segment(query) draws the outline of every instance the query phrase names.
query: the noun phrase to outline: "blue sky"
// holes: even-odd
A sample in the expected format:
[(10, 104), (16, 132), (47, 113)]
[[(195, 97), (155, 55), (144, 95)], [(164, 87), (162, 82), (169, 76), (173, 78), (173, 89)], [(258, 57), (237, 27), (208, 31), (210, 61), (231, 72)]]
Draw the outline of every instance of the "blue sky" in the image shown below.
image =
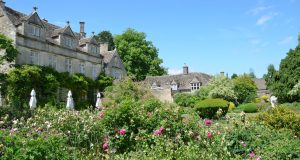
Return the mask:
[(253, 70), (259, 78), (265, 73), (269, 64), (274, 64), (277, 69), (281, 59), (284, 58), (289, 49), (294, 48), (298, 43), (297, 37), (300, 32), (300, 0), (214, 0), (129, 0), (125, 1), (117, 0), (87, 0), (83, 1), (65, 0), (17, 0), (6, 0), (7, 5), (17, 10), (28, 14), (32, 12), (32, 7), (37, 6), (40, 17), (45, 18), (51, 23), (62, 26), (69, 20), (74, 31), (79, 31), (79, 21), (86, 21), (85, 30), (90, 36), (92, 31), (99, 32), (103, 30), (108, 30), (115, 34), (120, 34), (129, 27), (136, 29), (137, 31), (146, 32), (148, 40), (152, 41), (159, 50), (159, 57), (163, 59), (163, 66), (169, 68), (170, 73), (181, 73), (184, 62), (189, 66), (191, 71), (198, 72), (202, 72), (214, 75), (222, 71), (229, 74), (229, 77), (233, 73), (241, 74)]

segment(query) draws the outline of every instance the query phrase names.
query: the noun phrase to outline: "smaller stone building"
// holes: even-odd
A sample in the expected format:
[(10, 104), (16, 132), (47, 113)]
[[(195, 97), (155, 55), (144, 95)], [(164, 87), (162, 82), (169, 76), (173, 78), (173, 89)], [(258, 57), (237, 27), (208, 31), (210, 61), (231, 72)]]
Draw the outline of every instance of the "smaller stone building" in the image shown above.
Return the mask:
[(146, 77), (145, 82), (147, 84), (151, 87), (152, 91), (156, 97), (163, 101), (173, 101), (173, 100), (172, 96), (176, 93), (184, 92), (188, 92), (189, 93), (198, 90), (203, 86), (207, 84), (212, 77), (209, 75), (204, 73), (196, 72), (189, 73), (189, 69), (187, 65), (186, 64), (183, 68), (183, 73), (181, 74), (175, 75), (155, 76), (150, 76)]
[(270, 91), (268, 90), (267, 89), (266, 83), (264, 79), (263, 78), (257, 79), (259, 78), (255, 78), (253, 79), (252, 79), (255, 83), (258, 89), (257, 92), (257, 96), (260, 97), (264, 95), (270, 95)]
[(119, 55), (116, 49), (115, 49), (111, 51), (108, 50), (108, 44), (106, 43), (100, 45), (100, 54), (104, 57), (103, 62), (104, 60), (104, 70), (105, 74), (115, 78), (116, 79), (121, 79), (127, 75), (126, 72), (126, 70), (122, 60)]

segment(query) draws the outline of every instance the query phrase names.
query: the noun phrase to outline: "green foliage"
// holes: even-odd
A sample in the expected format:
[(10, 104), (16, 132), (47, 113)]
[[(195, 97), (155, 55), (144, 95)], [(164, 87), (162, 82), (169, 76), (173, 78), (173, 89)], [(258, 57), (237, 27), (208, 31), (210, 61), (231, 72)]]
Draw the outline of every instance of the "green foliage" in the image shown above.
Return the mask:
[(234, 85), (234, 92), (237, 97), (237, 101), (240, 103), (251, 102), (256, 96), (257, 87), (256, 86), (254, 81), (250, 77), (246, 75), (236, 77), (233, 81)]
[(97, 87), (100, 91), (104, 91), (106, 87), (111, 86), (112, 86), (114, 78), (109, 76), (106, 76), (104, 72), (100, 73), (96, 80), (96, 85)]
[(210, 118), (216, 117), (216, 114), (219, 109), (222, 109), (222, 115), (225, 116), (228, 110), (229, 104), (230, 103), (225, 100), (221, 99), (207, 99), (202, 101), (201, 101), (195, 104), (195, 109), (199, 115), (200, 117), (205, 118)]
[(198, 100), (199, 99), (195, 96), (191, 94), (187, 93), (178, 93), (176, 94), (175, 94), (174, 98), (174, 102), (180, 106), (185, 107), (194, 107), (195, 104)]
[(290, 129), (299, 136), (300, 136), (300, 115), (295, 113), (291, 110), (287, 108), (283, 105), (284, 106), (279, 106), (274, 109), (269, 110), (265, 112), (260, 113), (257, 117), (258, 122), (259, 121), (263, 121), (266, 124), (273, 127), (277, 129), (286, 128), (286, 129)]
[(250, 159), (249, 153), (254, 153), (256, 158), (261, 157), (261, 159), (294, 159), (300, 157), (300, 151), (296, 149), (299, 147), (299, 139), (295, 138), (292, 133), (287, 131), (281, 130), (273, 130), (263, 125), (257, 124), (243, 125), (239, 124), (230, 129), (228, 133), (225, 138), (228, 143), (228, 150), (233, 154), (238, 154), (242, 156), (241, 160), (242, 159)]
[(231, 77), (231, 79), (233, 79), (239, 76), (235, 73), (233, 73)]
[(281, 60), (280, 66), (278, 71), (277, 71), (273, 68), (275, 67), (270, 65), (268, 68), (268, 72), (264, 77), (267, 83), (268, 88), (271, 90), (274, 95), (278, 98), (280, 102), (288, 102), (299, 101), (300, 99), (300, 92), (296, 92), (298, 87), (297, 86), (298, 81), (299, 83), (300, 75), (300, 46), (298, 46), (294, 49), (291, 49), (287, 54), (285, 58)]
[(231, 111), (235, 109), (236, 108), (234, 103), (233, 102), (229, 102), (229, 106), (228, 110)]
[(106, 88), (105, 91), (103, 105), (107, 107), (115, 107), (119, 105), (122, 101), (127, 100), (142, 101), (146, 99), (153, 98), (153, 96), (150, 91), (149, 89), (145, 88), (144, 84), (134, 83), (131, 79), (127, 78), (117, 82), (112, 86)]
[(212, 87), (208, 86), (202, 86), (199, 90), (195, 91), (194, 95), (200, 100), (203, 100), (209, 98), (209, 92), (211, 91)]
[(47, 102), (56, 98), (57, 88), (58, 90), (59, 84), (58, 80), (56, 77), (56, 72), (50, 68), (34, 66), (25, 65), (23, 66), (17, 67), (9, 72), (7, 76), (7, 94), (9, 98), (11, 103), (13, 103), (18, 106), (23, 106), (24, 102), (26, 105), (29, 99), (31, 90), (34, 89), (36, 90), (38, 102), (39, 104), (43, 104)]
[(234, 85), (232, 81), (226, 77), (221, 75), (216, 75), (218, 76), (213, 77), (209, 82), (207, 86), (208, 87), (207, 89), (209, 90), (208, 97), (213, 98), (219, 98), (224, 99), (228, 101), (234, 101), (236, 98), (236, 96), (233, 89), (234, 89)]
[(258, 110), (258, 108), (256, 104), (254, 103), (245, 103), (247, 104), (243, 104), (237, 107), (243, 109), (244, 112), (247, 113), (256, 113)]
[(263, 101), (264, 99), (264, 102), (269, 102), (270, 97), (268, 95), (264, 95), (260, 97)]
[[(6, 134), (5, 138), (2, 135), (0, 138), (0, 142), (4, 147), (5, 148), (0, 148), (0, 151), (1, 159), (5, 160), (18, 159), (71, 159), (71, 157), (66, 147), (65, 146), (65, 141), (63, 138), (57, 137), (53, 137), (45, 138), (39, 137), (35, 138), (31, 137), (32, 138), (31, 140), (27, 140), (26, 138), (21, 135), (15, 135), (11, 136), (7, 135), (9, 133), (5, 133), (5, 131), (0, 131), (1, 135)], [(1, 154), (2, 151), (2, 156)]]
[(0, 58), (0, 64), (1, 64), (5, 61), (10, 62), (14, 61), (18, 54), (19, 54), (18, 50), (14, 47), (13, 42), (12, 40), (5, 36), (1, 34), (0, 35), (0, 50), (4, 50), (4, 55), (1, 55)]
[(110, 31), (103, 31), (101, 32), (97, 35), (95, 37), (97, 40), (98, 41), (101, 43), (107, 43), (108, 45), (108, 50), (113, 50), (115, 47), (114, 40), (112, 34), (111, 35)]
[(120, 35), (116, 35), (114, 40), (118, 50), (120, 56), (124, 63), (127, 72), (129, 76), (131, 76), (136, 80), (141, 81), (139, 80), (144, 80), (147, 75), (156, 76), (166, 74), (165, 68), (161, 67), (162, 61), (158, 56), (158, 49), (153, 45), (151, 41), (146, 40), (146, 34), (142, 32), (138, 32), (133, 29), (129, 28), (124, 33)]
[(94, 89), (103, 89), (108, 86), (112, 84), (112, 78), (104, 76), (103, 74), (99, 75), (98, 79), (95, 81), (87, 77), (82, 74), (75, 74), (71, 75), (67, 72), (63, 73), (59, 73), (51, 68), (50, 67), (46, 67), (31, 65), (22, 65), (24, 66), (19, 66), (13, 69), (7, 74), (6, 83), (7, 88), (5, 88), (7, 94), (10, 101), (13, 105), (21, 107), (28, 104), (29, 99), (31, 90), (35, 89), (37, 97), (37, 101), (39, 106), (43, 106), (46, 104), (57, 105), (61, 104), (60, 103), (57, 98), (57, 92), (59, 88), (65, 88), (71, 90), (73, 95), (73, 98), (75, 102), (75, 109), (82, 109), (94, 104), (95, 100)]

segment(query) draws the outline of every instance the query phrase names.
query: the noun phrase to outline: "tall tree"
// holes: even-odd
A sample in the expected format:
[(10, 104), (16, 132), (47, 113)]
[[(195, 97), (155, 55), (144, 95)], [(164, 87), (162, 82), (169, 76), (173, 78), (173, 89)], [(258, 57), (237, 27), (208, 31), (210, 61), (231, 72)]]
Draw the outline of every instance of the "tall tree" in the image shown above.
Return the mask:
[(5, 61), (10, 62), (14, 61), (18, 54), (18, 52), (16, 48), (14, 47), (13, 42), (12, 40), (5, 36), (1, 34), (0, 33), (0, 53), (1, 53), (2, 50), (4, 50), (4, 54), (0, 54), (0, 60), (0, 64), (3, 64), (4, 62)]
[(108, 48), (109, 50), (113, 50), (115, 47), (115, 46), (112, 34), (111, 35), (110, 31), (103, 31), (101, 32), (97, 35), (95, 37), (97, 40), (98, 41), (101, 43), (108, 43)]
[(300, 99), (300, 94), (296, 94), (293, 92), (298, 86), (297, 84), (300, 80), (300, 40), (298, 46), (294, 49), (289, 50), (286, 57), (285, 58), (281, 60), (280, 66), (278, 71), (275, 70), (274, 67), (270, 66), (269, 65), (268, 72), (264, 77), (266, 80), (268, 87), (272, 92), (274, 95), (278, 97), (281, 102), (288, 102), (299, 101)]
[(249, 102), (251, 102), (256, 96), (257, 87), (255, 83), (251, 78), (249, 75), (245, 74), (237, 77), (233, 80), (234, 86), (234, 91), (237, 97), (237, 101), (240, 103)]
[(129, 76), (132, 76), (136, 80), (144, 80), (147, 75), (156, 76), (162, 75), (167, 73), (165, 67), (164, 69), (161, 65), (163, 61), (158, 56), (158, 49), (153, 45), (151, 41), (146, 40), (146, 34), (142, 32), (139, 32), (133, 29), (129, 28), (124, 33), (120, 35), (116, 35), (114, 40), (120, 56), (124, 63)]

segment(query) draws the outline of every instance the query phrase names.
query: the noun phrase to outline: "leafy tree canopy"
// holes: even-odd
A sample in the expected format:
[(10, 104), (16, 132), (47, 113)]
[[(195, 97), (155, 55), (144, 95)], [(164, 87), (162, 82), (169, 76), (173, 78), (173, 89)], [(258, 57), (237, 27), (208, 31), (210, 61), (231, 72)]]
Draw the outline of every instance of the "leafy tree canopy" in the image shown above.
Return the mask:
[(244, 74), (244, 75), (239, 76), (237, 77), (233, 80), (234, 86), (234, 90), (236, 97), (237, 95), (237, 100), (239, 103), (250, 102), (256, 97), (256, 94), (257, 88), (254, 81), (253, 81), (249, 75)]
[(299, 101), (300, 99), (300, 94), (295, 91), (297, 91), (299, 86), (297, 84), (299, 83), (300, 77), (300, 40), (298, 46), (294, 49), (289, 50), (286, 57), (282, 59), (278, 70), (277, 72), (272, 64), (268, 68), (268, 73), (264, 75), (268, 88), (269, 89), (271, 90), (274, 95), (278, 97), (281, 102), (288, 102)]
[(158, 56), (158, 49), (153, 45), (151, 41), (146, 40), (146, 34), (142, 32), (139, 32), (133, 29), (129, 28), (124, 33), (120, 35), (116, 35), (114, 40), (120, 56), (123, 61), (129, 76), (132, 76), (136, 80), (141, 81), (139, 80), (144, 80), (147, 75), (156, 76), (166, 74), (166, 69), (160, 66), (163, 62)]
[(4, 50), (4, 54), (0, 54), (0, 60), (0, 64), (1, 64), (5, 61), (10, 62), (14, 61), (18, 54), (18, 53), (17, 49), (13, 46), (13, 41), (7, 37), (1, 34), (0, 33), (0, 53), (1, 53), (2, 50)]
[(109, 50), (113, 50), (115, 47), (115, 46), (112, 34), (111, 35), (110, 31), (103, 31), (101, 32), (97, 35), (95, 37), (97, 40), (98, 41), (101, 43), (108, 43), (108, 48)]

